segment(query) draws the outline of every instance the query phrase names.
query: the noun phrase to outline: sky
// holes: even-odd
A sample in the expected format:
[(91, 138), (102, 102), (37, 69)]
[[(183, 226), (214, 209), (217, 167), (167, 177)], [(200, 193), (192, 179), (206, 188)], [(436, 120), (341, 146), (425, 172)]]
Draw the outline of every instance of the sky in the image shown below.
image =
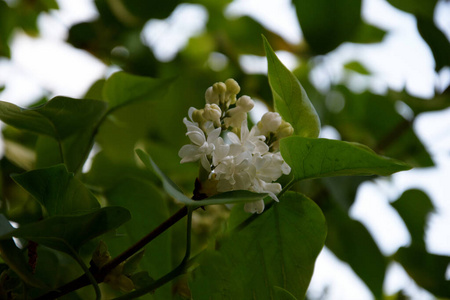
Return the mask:
[[(47, 90), (53, 95), (62, 95), (80, 98), (94, 81), (115, 71), (84, 51), (73, 48), (63, 42), (71, 25), (93, 19), (98, 15), (91, 0), (59, 0), (60, 10), (40, 17), (41, 38), (31, 38), (23, 34), (17, 34), (12, 43), (12, 61), (0, 60), (0, 85), (6, 84), (6, 90), (0, 94), (0, 99), (25, 107)], [(351, 216), (365, 225), (374, 237), (382, 252), (387, 255), (393, 254), (401, 246), (409, 245), (410, 237), (404, 224), (389, 203), (397, 199), (405, 189), (419, 187), (430, 195), (438, 211), (430, 217), (426, 239), (429, 252), (450, 256), (450, 205), (446, 180), (450, 177), (450, 109), (439, 112), (422, 114), (417, 119), (414, 129), (434, 158), (437, 167), (404, 172), (363, 184), (358, 191), (357, 199), (351, 210)], [(439, 90), (446, 87), (450, 81), (450, 69), (446, 68), (437, 75), (434, 71), (434, 63), (431, 52), (418, 34), (413, 17), (392, 7), (384, 0), (363, 0), (363, 17), (369, 23), (389, 31), (382, 45), (361, 45), (345, 44), (323, 58), (322, 63), (311, 75), (318, 88), (324, 89), (332, 82), (342, 80), (342, 64), (357, 58), (373, 73), (370, 84), (358, 77), (352, 78), (352, 89), (367, 88), (382, 94), (388, 87), (399, 90), (406, 87), (411, 94), (426, 98), (432, 97), (435, 87)], [(189, 37), (200, 32), (208, 18), (207, 11), (198, 5), (188, 4), (178, 8), (167, 20), (153, 20), (148, 23), (142, 33), (143, 40), (154, 49), (156, 57), (164, 61), (172, 59), (180, 48), (186, 44)], [(338, 261), (326, 247), (319, 257), (309, 292), (312, 298), (358, 300), (372, 299), (370, 292), (346, 264)], [(302, 39), (301, 29), (297, 26), (295, 11), (288, 0), (236, 0), (228, 7), (227, 14), (230, 18), (246, 15), (250, 15), (291, 42), (296, 43)], [(392, 294), (404, 287), (415, 300), (434, 299), (427, 292), (417, 287), (398, 264), (391, 264), (385, 283), (385, 293)], [(240, 61), (248, 73), (267, 73), (266, 58), (243, 56)], [(450, 38), (450, 3), (439, 3), (436, 22)], [(292, 69), (298, 64), (295, 58), (286, 53), (277, 53), (285, 64)], [(325, 128), (321, 137), (339, 138), (333, 130)], [(189, 23), (184, 20), (196, 20)], [(324, 287), (328, 291), (323, 295)]]

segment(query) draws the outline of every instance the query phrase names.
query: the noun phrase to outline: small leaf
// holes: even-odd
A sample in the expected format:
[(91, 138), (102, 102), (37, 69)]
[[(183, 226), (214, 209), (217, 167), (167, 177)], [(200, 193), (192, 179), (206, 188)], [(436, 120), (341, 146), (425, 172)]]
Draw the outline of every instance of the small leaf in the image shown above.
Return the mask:
[(1, 236), (0, 239), (3, 240), (13, 237), (22, 238), (34, 241), (40, 244), (48, 247), (68, 254), (73, 257), (73, 249), (77, 250), (88, 241), (100, 235), (118, 227), (127, 221), (131, 218), (130, 213), (125, 208), (119, 207), (105, 207), (89, 214), (65, 216), (56, 216), (50, 217), (38, 222), (26, 224), (21, 227)]
[(345, 142), (336, 140), (306, 138), (294, 136), (282, 139), (280, 142), (280, 147), (281, 153), (285, 161), (291, 166), (294, 177), (297, 180), (322, 177), (360, 175), (377, 175), (386, 176), (396, 172), (411, 169), (409, 165), (399, 161), (381, 156), (361, 144)]
[(346, 63), (344, 66), (345, 69), (353, 71), (358, 73), (362, 75), (370, 75), (370, 73), (360, 62), (356, 61), (353, 61)]
[[(26, 261), (22, 251), (16, 246), (12, 238), (0, 240), (0, 251), (1, 257), (6, 264), (26, 283), (32, 286), (41, 288), (45, 287), (45, 284), (35, 276), (33, 275), (29, 266)], [(0, 235), (4, 235), (9, 233), (15, 229), (13, 228), (3, 214), (0, 214)]]
[(35, 108), (27, 109), (21, 108), (8, 102), (0, 101), (0, 119), (9, 125), (20, 129), (29, 131), (34, 133), (47, 135), (59, 139), (63, 139), (78, 131), (88, 128), (99, 121), (103, 116), (108, 106), (104, 101), (76, 99), (65, 97), (55, 97), (45, 104)]
[(116, 72), (104, 82), (103, 97), (110, 105), (110, 110), (114, 110), (128, 104), (140, 101), (149, 100), (157, 100), (162, 98), (173, 81), (173, 79), (157, 79), (129, 74), (124, 72)]
[(64, 165), (61, 164), (48, 168), (34, 170), (18, 175), (11, 176), (13, 180), (25, 189), (45, 207), (49, 216), (65, 214), (69, 214), (77, 212), (85, 212), (90, 210), (99, 208), (100, 206), (96, 198), (79, 180), (75, 178), (73, 173), (69, 173)]
[(180, 188), (168, 177), (163, 173), (147, 153), (137, 148), (136, 152), (139, 157), (147, 168), (154, 171), (158, 178), (162, 181), (164, 190), (172, 197), (188, 206), (198, 207), (206, 205), (235, 203), (246, 202), (251, 202), (263, 199), (267, 194), (256, 193), (248, 191), (232, 191), (219, 194), (200, 201), (193, 200), (184, 195)]
[(200, 266), (195, 270), (190, 285), (193, 299), (273, 299), (274, 294), (280, 294), (278, 286), (299, 299), (304, 299), (306, 291), (312, 276), (315, 261), (323, 246), (326, 234), (326, 226), (324, 217), (320, 209), (313, 201), (298, 193), (288, 192), (272, 208), (259, 215), (256, 219), (243, 229), (217, 242), (218, 250), (205, 253), (201, 260)]
[(420, 246), (425, 247), (424, 239), (428, 215), (434, 210), (432, 202), (425, 192), (416, 189), (412, 189), (404, 192), (396, 201), (391, 204), (398, 212), (404, 221), (411, 235), (412, 243)]
[(276, 111), (281, 115), (284, 120), (288, 122), (293, 126), (295, 135), (306, 137), (318, 137), (320, 130), (320, 120), (304, 89), (296, 77), (283, 65), (274, 52), (267, 40), (263, 37), (268, 63), (268, 77), (274, 100), (274, 106)]

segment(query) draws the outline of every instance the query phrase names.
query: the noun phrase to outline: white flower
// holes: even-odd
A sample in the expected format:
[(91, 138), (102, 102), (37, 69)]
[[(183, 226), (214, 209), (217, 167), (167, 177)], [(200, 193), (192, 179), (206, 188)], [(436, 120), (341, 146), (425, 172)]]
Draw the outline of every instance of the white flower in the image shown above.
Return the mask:
[(203, 118), (209, 121), (212, 121), (215, 126), (216, 127), (220, 127), (220, 120), (222, 113), (221, 109), (220, 108), (217, 104), (206, 104), (203, 113)]
[(282, 122), (282, 118), (281, 117), (278, 113), (274, 112), (267, 112), (262, 116), (261, 120), (257, 125), (259, 130), (261, 134), (266, 135), (270, 132), (271, 132), (275, 133), (280, 126)]
[(229, 117), (224, 118), (224, 123), (226, 127), (237, 127), (241, 126), (242, 122), (247, 119), (247, 112), (249, 112), (254, 106), (254, 102), (250, 97), (246, 96), (243, 96), (238, 99), (236, 103), (236, 107), (232, 108), (228, 110), (227, 114)]
[(203, 168), (209, 172), (211, 171), (211, 164), (208, 158), (208, 156), (212, 154), (215, 149), (215, 144), (217, 141), (221, 132), (221, 127), (214, 129), (211, 122), (206, 123), (211, 123), (210, 126), (205, 126), (207, 129), (207, 138), (205, 134), (202, 129), (199, 128), (197, 123), (191, 122), (184, 118), (183, 122), (184, 122), (188, 130), (186, 134), (189, 138), (193, 144), (188, 144), (183, 146), (180, 150), (178, 154), (182, 159), (180, 163), (190, 162), (194, 162), (200, 160)]
[(247, 151), (253, 154), (259, 154), (261, 155), (268, 152), (269, 148), (264, 141), (265, 141), (265, 136), (261, 135), (256, 135), (257, 133), (256, 127), (253, 127), (251, 131), (249, 132), (247, 124), (247, 120), (244, 120), (241, 125), (240, 136), (239, 138), (234, 132), (230, 132), (226, 135), (231, 142), (230, 151), (231, 155), (237, 155), (242, 152)]
[(215, 175), (215, 180), (218, 180), (217, 188), (218, 192), (223, 192), (235, 190), (248, 190), (251, 185), (253, 177), (252, 174), (252, 169), (254, 169), (251, 163), (252, 158), (250, 153), (246, 152), (242, 152), (237, 156), (227, 156), (220, 161), (216, 168), (212, 171), (211, 176)]

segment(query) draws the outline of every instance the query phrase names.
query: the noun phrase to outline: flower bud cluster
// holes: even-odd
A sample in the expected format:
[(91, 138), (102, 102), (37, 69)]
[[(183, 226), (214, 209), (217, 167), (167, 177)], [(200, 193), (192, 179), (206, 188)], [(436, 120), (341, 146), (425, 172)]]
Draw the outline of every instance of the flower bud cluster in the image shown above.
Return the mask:
[[(279, 114), (272, 112), (266, 113), (258, 124), (249, 130), (247, 123), (247, 114), (254, 108), (254, 101), (248, 96), (236, 97), (240, 90), (238, 83), (234, 79), (229, 79), (224, 82), (219, 82), (208, 88), (205, 94), (206, 105), (201, 109), (189, 108), (189, 119), (183, 120), (187, 128), (187, 135), (191, 142), (180, 149), (179, 154), (182, 163), (199, 161), (207, 176), (201, 180), (202, 186), (209, 187), (200, 192), (209, 196), (223, 192), (237, 190), (247, 190), (260, 193), (267, 193), (278, 202), (277, 194), (283, 189), (280, 184), (275, 182), (281, 175), (290, 173), (290, 168), (284, 161), (279, 151), (279, 139), (293, 134), (293, 129), (291, 125), (283, 120)], [(247, 203), (244, 208), (247, 212), (260, 213), (264, 210), (264, 203), (262, 199), (255, 202)]]

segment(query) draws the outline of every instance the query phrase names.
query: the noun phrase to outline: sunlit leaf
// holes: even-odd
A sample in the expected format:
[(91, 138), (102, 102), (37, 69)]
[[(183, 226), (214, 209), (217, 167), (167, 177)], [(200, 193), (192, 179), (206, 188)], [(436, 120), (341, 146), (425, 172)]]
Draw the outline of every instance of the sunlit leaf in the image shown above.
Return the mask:
[(73, 249), (77, 250), (88, 241), (102, 234), (118, 227), (130, 219), (130, 215), (129, 211), (121, 207), (105, 207), (89, 214), (78, 215), (56, 216), (47, 218), (41, 221), (24, 225), (19, 228), (1, 236), (0, 239), (3, 240), (13, 237), (23, 238), (62, 252), (66, 253), (73, 257)]
[(90, 210), (99, 208), (100, 206), (97, 200), (85, 186), (78, 179), (74, 178), (74, 174), (68, 172), (65, 166), (60, 164), (49, 168), (33, 170), (19, 175), (13, 175), (12, 178), (21, 186), (26, 190), (44, 206), (49, 216), (74, 213), (77, 212), (85, 212)]
[(154, 171), (157, 176), (159, 177), (162, 182), (164, 190), (172, 197), (177, 200), (185, 204), (185, 205), (197, 207), (200, 206), (216, 204), (226, 204), (231, 203), (250, 202), (260, 200), (264, 198), (268, 194), (255, 193), (248, 191), (232, 191), (219, 194), (205, 199), (200, 201), (193, 200), (184, 195), (180, 188), (168, 177), (163, 173), (149, 155), (143, 151), (137, 148), (136, 152), (139, 157), (147, 168)]
[(318, 137), (320, 130), (320, 120), (305, 91), (298, 80), (281, 62), (273, 51), (267, 40), (263, 37), (268, 63), (268, 77), (273, 96), (275, 110), (281, 115), (284, 120), (288, 122), (293, 126), (295, 135), (307, 137)]
[(77, 131), (84, 130), (90, 127), (101, 119), (106, 110), (107, 105), (104, 101), (76, 99), (65, 97), (55, 97), (47, 103), (39, 107), (28, 109), (21, 108), (11, 103), (0, 101), (0, 119), (4, 122), (16, 128), (29, 131), (34, 133), (47, 135), (59, 139), (63, 139)]
[(163, 97), (173, 80), (174, 79), (157, 79), (129, 74), (124, 72), (116, 72), (108, 78), (104, 84), (103, 91), (103, 97), (109, 104), (110, 110), (116, 109), (120, 107), (134, 102), (148, 100), (159, 100)]
[(353, 71), (363, 75), (370, 75), (370, 73), (360, 62), (356, 61), (353, 61), (346, 63), (344, 66), (345, 69)]
[(208, 252), (200, 259), (201, 265), (195, 270), (190, 284), (193, 298), (198, 299), (269, 299), (280, 292), (278, 287), (282, 287), (286, 291), (299, 299), (304, 299), (313, 272), (315, 260), (322, 248), (325, 240), (326, 232), (325, 220), (319, 207), (311, 200), (297, 193), (288, 192), (280, 201), (269, 210), (260, 215), (244, 229), (217, 242), (218, 247), (216, 251)]
[(380, 156), (368, 148), (360, 144), (346, 142), (335, 140), (306, 138), (294, 136), (286, 138), (281, 140), (280, 145), (281, 153), (284, 159), (291, 167), (295, 180), (300, 180), (312, 178), (335, 176), (366, 175), (377, 175), (386, 176), (396, 172), (411, 169), (411, 167), (404, 163), (396, 160)]

